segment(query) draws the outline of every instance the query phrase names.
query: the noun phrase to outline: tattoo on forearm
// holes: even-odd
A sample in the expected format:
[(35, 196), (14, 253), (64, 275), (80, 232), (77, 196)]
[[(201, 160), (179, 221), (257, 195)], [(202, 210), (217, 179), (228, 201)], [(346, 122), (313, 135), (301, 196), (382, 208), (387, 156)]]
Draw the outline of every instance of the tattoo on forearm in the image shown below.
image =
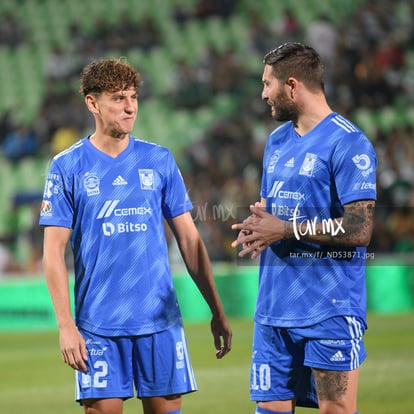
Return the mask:
[(345, 207), (345, 211), (343, 225), (346, 231), (342, 236), (342, 239), (352, 242), (357, 234), (357, 238), (365, 238), (369, 239), (371, 237), (374, 208), (372, 202), (362, 201), (350, 204)]
[(348, 372), (344, 371), (332, 371), (317, 369), (312, 369), (313, 372), (319, 400), (324, 400), (337, 401), (343, 398), (347, 391), (348, 387)]
[(320, 218), (316, 216), (310, 219), (302, 217), (299, 212), (299, 204), (295, 207), (293, 215), (284, 225), (284, 239), (295, 237), (298, 240), (314, 241), (320, 243), (325, 243), (341, 245), (350, 245), (355, 246), (368, 244), (371, 237), (373, 225), (375, 201), (369, 200), (361, 200), (344, 206), (344, 213), (343, 217), (335, 218)]

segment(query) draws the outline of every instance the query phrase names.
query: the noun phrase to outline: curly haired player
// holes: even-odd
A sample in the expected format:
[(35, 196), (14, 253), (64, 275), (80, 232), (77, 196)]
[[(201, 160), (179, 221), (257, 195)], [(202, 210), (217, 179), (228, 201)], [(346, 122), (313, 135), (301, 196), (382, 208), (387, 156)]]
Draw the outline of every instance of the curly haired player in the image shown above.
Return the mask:
[[(181, 414), (181, 395), (197, 390), (169, 265), (164, 223), (165, 218), (176, 238), (186, 266), (212, 312), (211, 327), (218, 359), (230, 351), (232, 335), (217, 292), (207, 251), (190, 214), (192, 205), (176, 162), (168, 149), (131, 136), (138, 110), (138, 93), (141, 81), (139, 74), (124, 60), (102, 59), (93, 62), (84, 68), (81, 77), (81, 89), (88, 109), (95, 118), (96, 130), (53, 158), (47, 177), (39, 223), (44, 227), (44, 267), (60, 333), (60, 347), (64, 362), (76, 370), (76, 398), (83, 406), (86, 414), (122, 413), (123, 401), (133, 396), (135, 387), (145, 414)], [(75, 318), (71, 313), (65, 250), (69, 238), (73, 252), (75, 271)]]

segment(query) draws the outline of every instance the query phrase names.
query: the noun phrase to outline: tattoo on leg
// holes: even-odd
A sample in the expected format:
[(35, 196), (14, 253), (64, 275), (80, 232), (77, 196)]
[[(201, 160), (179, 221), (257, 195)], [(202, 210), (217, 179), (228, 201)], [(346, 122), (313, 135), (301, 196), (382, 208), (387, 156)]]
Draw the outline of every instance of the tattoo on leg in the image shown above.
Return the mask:
[(337, 401), (343, 398), (344, 394), (346, 394), (348, 386), (348, 372), (344, 371), (330, 371), (318, 369), (312, 369), (315, 381), (319, 400), (324, 400)]

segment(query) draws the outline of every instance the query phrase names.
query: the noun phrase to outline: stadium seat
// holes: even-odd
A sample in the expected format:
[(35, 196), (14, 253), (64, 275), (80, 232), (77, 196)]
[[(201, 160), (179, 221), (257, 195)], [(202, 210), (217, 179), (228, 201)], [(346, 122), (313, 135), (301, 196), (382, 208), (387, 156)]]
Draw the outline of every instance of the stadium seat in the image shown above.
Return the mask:
[(383, 131), (387, 133), (389, 132), (395, 127), (396, 123), (396, 114), (394, 108), (391, 106), (387, 106), (378, 110), (377, 116), (378, 126), (381, 131)]
[(370, 139), (374, 138), (378, 129), (378, 123), (375, 115), (372, 110), (364, 108), (360, 108), (354, 112), (352, 118), (356, 125), (364, 131)]

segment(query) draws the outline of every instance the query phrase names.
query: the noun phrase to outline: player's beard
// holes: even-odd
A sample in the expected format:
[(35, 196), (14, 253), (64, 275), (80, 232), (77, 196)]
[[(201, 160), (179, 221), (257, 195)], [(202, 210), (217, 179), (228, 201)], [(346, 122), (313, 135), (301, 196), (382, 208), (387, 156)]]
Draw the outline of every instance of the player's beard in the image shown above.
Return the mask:
[(288, 99), (282, 87), (278, 93), (272, 101), (272, 117), (277, 121), (281, 122), (292, 121), (296, 126), (298, 119), (299, 115), (297, 107), (292, 101)]

